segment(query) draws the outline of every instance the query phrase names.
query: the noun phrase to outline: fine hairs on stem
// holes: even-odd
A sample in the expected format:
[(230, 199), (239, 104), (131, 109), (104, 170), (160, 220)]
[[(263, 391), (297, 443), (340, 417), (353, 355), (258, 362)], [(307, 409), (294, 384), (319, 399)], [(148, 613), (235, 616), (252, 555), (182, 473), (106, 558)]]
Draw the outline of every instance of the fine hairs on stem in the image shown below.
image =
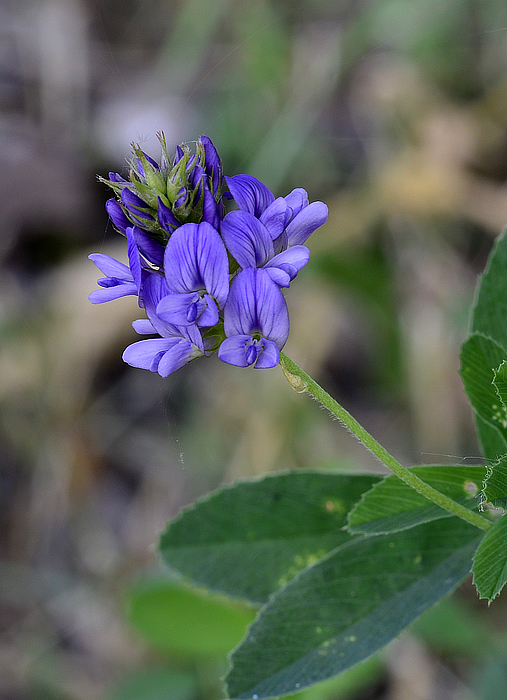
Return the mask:
[(292, 387), (299, 393), (307, 392), (326, 408), (374, 455), (387, 467), (406, 484), (435, 504), (452, 514), (485, 531), (489, 530), (493, 526), (491, 522), (477, 513), (471, 511), (427, 484), (399, 462), (384, 448), (357, 422), (355, 418), (334, 399), (295, 363), (282, 352), (280, 356), (280, 364), (285, 375)]

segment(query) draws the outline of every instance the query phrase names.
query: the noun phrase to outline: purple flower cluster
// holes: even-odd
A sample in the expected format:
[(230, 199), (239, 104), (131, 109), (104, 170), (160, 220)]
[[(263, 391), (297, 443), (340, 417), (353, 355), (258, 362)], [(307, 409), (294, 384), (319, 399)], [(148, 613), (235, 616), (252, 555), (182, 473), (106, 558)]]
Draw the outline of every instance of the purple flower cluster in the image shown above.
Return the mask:
[[(106, 203), (107, 212), (116, 229), (126, 237), (129, 265), (124, 264), (105, 254), (98, 253), (88, 256), (105, 276), (97, 281), (100, 288), (90, 294), (91, 303), (100, 303), (134, 294), (148, 317), (134, 322), (134, 329), (141, 335), (155, 336), (134, 343), (124, 350), (123, 358), (128, 364), (167, 376), (193, 359), (216, 351), (223, 362), (242, 367), (270, 368), (276, 366), (289, 332), (288, 309), (282, 292), (308, 261), (310, 252), (304, 243), (313, 231), (327, 220), (327, 206), (321, 202), (309, 203), (306, 190), (296, 189), (286, 196), (276, 198), (264, 184), (249, 175), (224, 176), (221, 161), (209, 137), (200, 136), (194, 154), (187, 146), (177, 147), (175, 157), (169, 157), (164, 136), (159, 135), (163, 155), (159, 164), (134, 145), (128, 181), (115, 172), (104, 181), (117, 195)], [(226, 213), (225, 203), (233, 199), (238, 208)]]

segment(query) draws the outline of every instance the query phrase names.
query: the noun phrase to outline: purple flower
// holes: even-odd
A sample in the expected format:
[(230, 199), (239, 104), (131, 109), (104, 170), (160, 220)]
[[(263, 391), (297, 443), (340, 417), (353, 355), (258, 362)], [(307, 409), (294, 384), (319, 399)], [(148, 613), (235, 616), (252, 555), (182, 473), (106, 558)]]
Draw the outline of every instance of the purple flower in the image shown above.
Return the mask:
[[(129, 295), (136, 295), (140, 306), (146, 310), (146, 318), (133, 322), (134, 329), (141, 335), (157, 336), (140, 340), (126, 348), (123, 358), (128, 364), (155, 372), (165, 377), (193, 359), (216, 351), (224, 362), (243, 367), (270, 368), (277, 364), (289, 331), (288, 311), (281, 287), (287, 287), (309, 260), (310, 251), (304, 244), (313, 231), (327, 219), (327, 206), (321, 202), (310, 203), (305, 189), (295, 189), (285, 197), (276, 197), (262, 182), (248, 175), (224, 176), (221, 160), (211, 140), (205, 136), (199, 137), (194, 152), (186, 145), (177, 148), (174, 157), (170, 157), (164, 135), (159, 134), (162, 156), (159, 164), (134, 144), (128, 180), (112, 172), (107, 182), (116, 196), (105, 204), (114, 227), (128, 239), (128, 266), (100, 252), (89, 256), (105, 276), (98, 281), (100, 288), (89, 295), (94, 304)], [(224, 199), (235, 199), (238, 209), (225, 215)]]
[(110, 171), (109, 174), (109, 178), (110, 182), (115, 183), (128, 184), (128, 181), (117, 173)]
[(181, 225), (181, 224), (175, 216), (170, 208), (166, 206), (160, 197), (158, 197), (158, 219), (161, 226), (163, 230), (170, 234), (178, 227)]
[(211, 193), (214, 195), (220, 194), (222, 187), (224, 178), (221, 160), (215, 147), (209, 137), (203, 135), (199, 139), (198, 144), (200, 144), (204, 151), (204, 165), (206, 173), (209, 179), (210, 189)]
[(222, 237), (229, 251), (242, 269), (257, 267), (263, 267), (277, 284), (282, 287), (288, 287), (299, 271), (309, 261), (310, 251), (306, 246), (296, 245), (275, 254), (275, 245), (270, 231), (262, 222), (247, 211), (236, 210), (227, 214), (222, 223), (221, 228)]
[(148, 319), (141, 319), (134, 322), (133, 327), (140, 334), (158, 333), (160, 337), (137, 341), (126, 348), (123, 354), (123, 360), (129, 365), (159, 373), (164, 378), (189, 362), (205, 353), (205, 347), (199, 329), (195, 325), (182, 328), (166, 322), (157, 315), (156, 309), (160, 301), (169, 291), (164, 278), (161, 274), (153, 273), (146, 278), (144, 285), (144, 301)]
[(125, 233), (126, 228), (132, 224), (127, 218), (121, 206), (118, 201), (112, 198), (107, 201), (105, 207), (110, 219), (114, 225), (121, 233)]
[(213, 326), (218, 323), (220, 310), (224, 307), (229, 291), (229, 268), (226, 248), (218, 232), (207, 221), (199, 224), (188, 223), (180, 227), (173, 233), (166, 246), (164, 257), (164, 273), (169, 294), (162, 299), (157, 308), (157, 314), (166, 321), (176, 325), (183, 326), (195, 323), (199, 326)]
[(275, 198), (273, 194), (262, 182), (251, 176), (243, 174), (239, 174), (232, 177), (225, 177), (230, 193), (240, 209), (250, 212), (254, 216), (259, 218), (264, 210), (273, 202)]
[(124, 187), (121, 192), (121, 199), (124, 206), (128, 211), (131, 216), (142, 219), (153, 220), (152, 215), (148, 212), (149, 208), (149, 205), (129, 188)]
[(255, 268), (247, 268), (238, 274), (232, 283), (228, 299), (224, 311), (224, 328), (226, 336), (218, 351), (219, 358), (224, 362), (241, 367), (253, 365), (257, 368), (271, 368), (278, 364), (281, 350), (287, 340), (289, 331), (289, 320), (287, 306), (281, 290), (272, 280), (266, 270)]
[(221, 232), (227, 247), (242, 269), (263, 266), (278, 285), (287, 287), (301, 269), (309, 260), (309, 250), (303, 244), (313, 231), (326, 221), (328, 214), (327, 206), (322, 202), (309, 203), (306, 191), (302, 189), (295, 189), (288, 196), (276, 198), (266, 186), (255, 178), (247, 175), (237, 175), (231, 178), (226, 178), (230, 191), (240, 209), (227, 214), (221, 224)]
[(103, 289), (93, 291), (89, 296), (89, 300), (94, 304), (106, 302), (114, 299), (133, 294), (138, 294), (138, 290), (129, 267), (106, 254), (96, 253), (88, 256), (106, 277), (98, 279), (98, 283)]
[(286, 240), (282, 241), (280, 247), (284, 249), (290, 246), (303, 244), (313, 231), (320, 226), (327, 220), (328, 208), (323, 202), (317, 201), (309, 204), (308, 196), (305, 190), (300, 188), (295, 189), (285, 197), (275, 198), (269, 189), (254, 177), (247, 175), (237, 175), (233, 177), (226, 177), (227, 184), (232, 195), (240, 209), (248, 212), (260, 220), (269, 231), (276, 248), (278, 239), (285, 234)]
[(106, 276), (97, 282), (102, 289), (92, 292), (89, 296), (90, 301), (95, 304), (102, 303), (125, 296), (134, 294), (139, 296), (139, 305), (142, 305), (140, 293), (142, 280), (141, 261), (138, 248), (134, 239), (133, 227), (128, 227), (126, 231), (128, 246), (129, 267), (108, 255), (100, 253), (92, 254), (89, 257), (94, 263)]
[(163, 266), (164, 252), (164, 247), (147, 232), (139, 227), (136, 226), (132, 227), (133, 237), (140, 253), (151, 263), (159, 267)]
[(183, 336), (165, 337), (141, 340), (127, 347), (122, 356), (123, 360), (131, 366), (156, 372), (164, 378), (189, 362), (203, 354), (199, 347), (193, 344), (192, 341)]

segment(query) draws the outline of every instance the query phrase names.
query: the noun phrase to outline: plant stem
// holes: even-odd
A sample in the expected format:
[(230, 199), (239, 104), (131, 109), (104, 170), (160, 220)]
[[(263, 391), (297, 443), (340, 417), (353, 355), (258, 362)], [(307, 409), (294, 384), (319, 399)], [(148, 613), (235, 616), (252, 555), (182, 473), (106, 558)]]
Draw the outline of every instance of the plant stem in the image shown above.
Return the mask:
[(386, 450), (355, 420), (351, 414), (334, 399), (295, 363), (283, 353), (281, 353), (280, 364), (285, 375), (292, 387), (299, 393), (308, 392), (335, 416), (363, 443), (365, 447), (406, 484), (437, 505), (454, 515), (483, 530), (487, 531), (493, 525), (490, 521), (476, 513), (464, 507), (427, 484), (399, 462)]

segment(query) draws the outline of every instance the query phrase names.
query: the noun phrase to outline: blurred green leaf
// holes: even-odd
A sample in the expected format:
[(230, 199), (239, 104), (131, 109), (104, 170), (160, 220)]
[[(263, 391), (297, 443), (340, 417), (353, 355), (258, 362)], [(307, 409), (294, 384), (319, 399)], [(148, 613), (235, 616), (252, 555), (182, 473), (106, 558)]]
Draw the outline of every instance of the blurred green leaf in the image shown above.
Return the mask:
[(381, 235), (373, 235), (360, 245), (341, 245), (336, 253), (330, 250), (312, 255), (312, 271), (323, 277), (330, 283), (339, 287), (341, 294), (353, 295), (354, 305), (361, 303), (362, 311), (372, 331), (372, 336), (375, 340), (375, 345), (364, 371), (368, 372), (367, 380), (399, 386), (400, 367), (399, 318), (391, 266), (392, 262), (387, 253), (386, 244)]
[(473, 697), (479, 700), (499, 700), (504, 697), (507, 684), (507, 666), (504, 653), (499, 652), (487, 660), (482, 668), (474, 674), (475, 677), (471, 686), (473, 693)]
[(192, 675), (184, 672), (161, 668), (150, 668), (141, 670), (133, 673), (120, 681), (107, 697), (107, 700), (188, 700), (194, 696), (196, 691), (196, 680)]
[(141, 582), (130, 593), (128, 616), (134, 627), (141, 632), (154, 647), (161, 650), (181, 653), (223, 655), (235, 647), (244, 635), (247, 626), (254, 617), (254, 611), (243, 604), (225, 599), (191, 587), (179, 581), (158, 579)]
[(501, 517), (485, 535), (476, 552), (473, 565), (474, 583), (481, 598), (486, 598), (490, 602), (498, 595), (507, 581), (507, 517)]
[(289, 693), (340, 673), (371, 655), (395, 637), (425, 610), (451, 591), (470, 571), (472, 557), (479, 541), (477, 529), (456, 518), (447, 520), (444, 528), (438, 520), (396, 534), (355, 538), (303, 572), (285, 587), (276, 592), (251, 626), (246, 638), (231, 656), (233, 666), (227, 679), (230, 698), (270, 698)]
[(488, 646), (490, 639), (490, 630), (479, 614), (473, 612), (465, 603), (455, 596), (442, 600), (435, 606), (426, 611), (420, 618), (413, 623), (411, 630), (422, 637), (428, 646), (439, 653), (472, 656), (479, 656), (483, 655)]
[(264, 603), (272, 592), (284, 585), (300, 571), (349, 539), (350, 535), (341, 529), (346, 525), (346, 515), (352, 506), (379, 478), (374, 476), (308, 472), (293, 472), (265, 477), (259, 481), (239, 482), (219, 490), (182, 513), (180, 517), (169, 525), (160, 542), (160, 552), (165, 562), (195, 582), (216, 590), (257, 603)]
[(336, 677), (323, 681), (301, 691), (285, 696), (286, 700), (337, 700), (337, 698), (348, 698), (352, 695), (354, 697), (364, 688), (373, 683), (381, 677), (384, 672), (384, 665), (379, 655), (375, 655)]
[(506, 350), (490, 337), (479, 333), (473, 333), (462, 346), (461, 353), (461, 374), (466, 391), (474, 410), (481, 421), (477, 423), (478, 430), (485, 456), (493, 459), (507, 451), (507, 415), (493, 383), (495, 371), (507, 356)]
[[(359, 503), (353, 508), (348, 517), (348, 528), (351, 533), (381, 534), (410, 528), (422, 523), (441, 518), (452, 517), (448, 512), (437, 506), (405, 484), (397, 476), (393, 475), (374, 485), (370, 491), (364, 494)], [(425, 482), (454, 500), (472, 509), (478, 507), (478, 497), (487, 468), (482, 466), (423, 466), (410, 469)]]

